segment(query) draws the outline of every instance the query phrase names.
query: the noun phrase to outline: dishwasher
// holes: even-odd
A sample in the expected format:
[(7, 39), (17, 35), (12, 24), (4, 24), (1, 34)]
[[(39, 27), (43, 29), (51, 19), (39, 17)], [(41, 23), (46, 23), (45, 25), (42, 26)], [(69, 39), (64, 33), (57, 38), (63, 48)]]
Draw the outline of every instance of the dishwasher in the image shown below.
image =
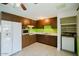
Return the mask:
[(75, 52), (75, 37), (63, 36), (62, 37), (62, 50), (70, 51), (71, 52)]

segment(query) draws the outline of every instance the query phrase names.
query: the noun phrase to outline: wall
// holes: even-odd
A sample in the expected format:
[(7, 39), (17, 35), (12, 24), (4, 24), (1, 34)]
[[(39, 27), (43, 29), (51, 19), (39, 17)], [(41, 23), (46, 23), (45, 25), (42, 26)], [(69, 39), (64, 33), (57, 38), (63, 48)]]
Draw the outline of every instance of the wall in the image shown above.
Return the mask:
[(57, 20), (57, 27), (58, 25), (57, 30), (57, 37), (58, 35), (57, 40), (57, 50), (61, 50), (61, 28), (60, 21), (60, 17), (58, 15)]
[[(1, 11), (0, 13), (0, 48), (1, 46)], [(1, 54), (0, 52), (0, 57), (1, 55)], [(1, 48), (0, 51), (1, 52)]]
[(78, 10), (77, 19), (77, 53), (79, 56), (79, 12)]

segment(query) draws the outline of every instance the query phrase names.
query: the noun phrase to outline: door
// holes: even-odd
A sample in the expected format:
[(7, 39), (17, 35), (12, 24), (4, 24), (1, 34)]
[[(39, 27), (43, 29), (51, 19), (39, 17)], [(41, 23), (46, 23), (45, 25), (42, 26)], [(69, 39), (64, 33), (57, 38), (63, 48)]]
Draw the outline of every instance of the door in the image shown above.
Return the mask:
[(12, 28), (13, 26), (13, 53), (15, 53), (21, 50), (22, 48), (22, 40), (21, 42), (22, 38), (22, 27), (21, 23), (15, 22), (11, 23), (13, 24)]
[(12, 23), (10, 21), (6, 21), (2, 20), (1, 23), (1, 54), (7, 54), (12, 52)]

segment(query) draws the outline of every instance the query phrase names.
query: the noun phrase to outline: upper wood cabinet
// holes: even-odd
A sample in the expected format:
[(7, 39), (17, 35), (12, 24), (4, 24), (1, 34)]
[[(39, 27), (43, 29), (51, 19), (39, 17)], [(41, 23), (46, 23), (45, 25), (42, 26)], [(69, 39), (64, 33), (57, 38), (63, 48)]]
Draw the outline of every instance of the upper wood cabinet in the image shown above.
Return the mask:
[(43, 19), (40, 20), (40, 19), (36, 21), (28, 18), (26, 18), (19, 16), (7, 13), (3, 12), (1, 12), (1, 19), (11, 21), (17, 22), (21, 22), (23, 27), (27, 27), (27, 25), (31, 25), (35, 27), (33, 28), (44, 28), (45, 25), (51, 25), (53, 29), (54, 28), (57, 28), (57, 17), (55, 17)]
[(21, 25), (25, 26), (30, 25), (30, 20), (28, 19), (23, 19), (19, 21), (23, 24)]
[(36, 21), (36, 24), (37, 28), (44, 28), (45, 25), (49, 25), (53, 27), (51, 28), (57, 28), (57, 17), (53, 17), (55, 18), (49, 18)]
[(21, 20), (23, 27), (27, 27), (28, 25), (33, 26), (35, 26), (33, 28), (37, 27), (36, 26), (36, 21), (35, 21), (31, 19), (24, 19), (22, 20)]
[(44, 28), (44, 20), (37, 20), (36, 23), (36, 27), (39, 28)]
[(36, 28), (36, 21), (34, 20), (30, 20), (30, 25), (35, 26), (32, 28)]
[(24, 18), (16, 15), (14, 15), (9, 13), (1, 12), (1, 19), (4, 20), (16, 22), (18, 22), (22, 19)]
[(55, 18), (50, 18), (50, 24), (52, 27), (53, 28), (57, 28), (57, 17), (53, 17)]

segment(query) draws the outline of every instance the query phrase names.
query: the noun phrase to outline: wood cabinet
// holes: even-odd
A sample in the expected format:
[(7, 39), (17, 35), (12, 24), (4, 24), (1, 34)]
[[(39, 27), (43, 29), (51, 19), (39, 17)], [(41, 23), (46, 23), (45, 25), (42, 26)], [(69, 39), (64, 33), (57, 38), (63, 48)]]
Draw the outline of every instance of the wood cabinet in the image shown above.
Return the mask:
[(1, 12), (0, 14), (0, 18), (4, 20), (16, 22), (18, 22), (22, 23), (22, 27), (25, 28), (23, 27), (27, 27), (27, 25), (34, 25), (35, 27), (35, 21), (31, 19), (19, 16), (12, 14), (4, 12)]
[(33, 35), (25, 34), (27, 35), (23, 35), (22, 40), (22, 48), (23, 48), (27, 46), (36, 42), (42, 43), (45, 44), (52, 46), (57, 47), (57, 36), (44, 35), (36, 34), (37, 35)]
[(29, 23), (31, 23), (29, 19), (23, 19), (19, 21), (22, 23), (22, 27), (25, 28), (29, 25), (31, 24)]
[(21, 22), (23, 27), (27, 27), (27, 25), (31, 25), (35, 27), (33, 28), (44, 28), (44, 26), (49, 24), (50, 26), (51, 24), (52, 28), (57, 28), (57, 17), (44, 19), (35, 21), (36, 20), (28, 19), (30, 18), (26, 18), (19, 16), (15, 15), (3, 12), (2, 11), (0, 17), (1, 15), (1, 19), (8, 20), (8, 21)]
[(57, 36), (44, 35), (40, 35), (39, 34), (35, 35), (37, 36), (37, 42), (43, 43), (49, 45), (56, 47), (57, 47)]
[(36, 21), (36, 24), (37, 28), (44, 28), (45, 25), (49, 25), (53, 27), (51, 28), (57, 28), (57, 17), (53, 17), (55, 18), (49, 18)]
[(24, 18), (19, 16), (8, 13), (4, 12), (1, 12), (1, 19), (9, 21), (17, 22), (21, 22), (19, 21), (24, 19)]
[(23, 35), (22, 38), (22, 48), (26, 47), (27, 46), (36, 42), (36, 37), (37, 36), (33, 35), (25, 34), (27, 35)]
[(44, 20), (37, 20), (36, 23), (36, 27), (39, 28), (44, 28)]
[(55, 18), (50, 18), (50, 24), (52, 27), (53, 28), (57, 28), (57, 17), (53, 17)]
[(35, 20), (30, 20), (30, 25), (35, 26), (32, 28), (36, 28), (36, 24), (37, 25)]

